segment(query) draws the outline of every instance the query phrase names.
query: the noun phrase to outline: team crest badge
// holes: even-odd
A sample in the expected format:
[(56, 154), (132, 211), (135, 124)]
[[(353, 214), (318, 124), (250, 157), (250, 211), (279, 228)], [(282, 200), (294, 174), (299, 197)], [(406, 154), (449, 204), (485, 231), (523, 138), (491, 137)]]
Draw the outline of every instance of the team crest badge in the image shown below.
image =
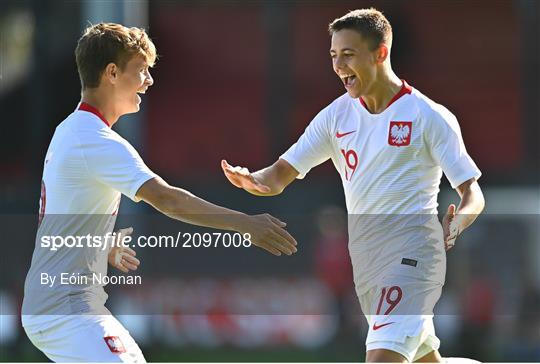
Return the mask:
[(389, 145), (394, 146), (407, 146), (410, 144), (412, 131), (412, 122), (408, 121), (391, 121), (389, 128), (388, 141)]
[(119, 354), (127, 352), (121, 340), (118, 336), (106, 336), (108, 337), (104, 337), (104, 339), (107, 345), (112, 353), (113, 353)]

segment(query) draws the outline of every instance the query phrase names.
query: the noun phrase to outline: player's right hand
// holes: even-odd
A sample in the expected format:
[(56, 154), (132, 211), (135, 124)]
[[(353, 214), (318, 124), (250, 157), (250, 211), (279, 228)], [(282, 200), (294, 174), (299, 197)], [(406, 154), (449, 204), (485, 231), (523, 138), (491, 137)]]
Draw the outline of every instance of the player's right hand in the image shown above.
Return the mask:
[(238, 166), (234, 167), (228, 164), (226, 160), (221, 160), (221, 166), (227, 179), (235, 186), (249, 191), (256, 191), (265, 194), (271, 192), (271, 188), (257, 181), (247, 168), (245, 168)]
[(266, 250), (274, 255), (279, 256), (283, 253), (287, 255), (291, 255), (297, 252), (296, 241), (284, 228), (287, 224), (268, 214), (262, 214), (260, 215), (248, 216), (247, 224), (241, 227), (242, 233), (249, 233), (251, 237), (250, 239), (252, 244)]

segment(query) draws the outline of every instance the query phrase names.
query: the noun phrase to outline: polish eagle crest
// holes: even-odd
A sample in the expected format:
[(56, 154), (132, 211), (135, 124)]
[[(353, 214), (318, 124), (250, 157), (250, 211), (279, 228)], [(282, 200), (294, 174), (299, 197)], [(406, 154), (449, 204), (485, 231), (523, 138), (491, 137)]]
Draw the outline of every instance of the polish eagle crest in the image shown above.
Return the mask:
[(412, 128), (412, 122), (400, 122), (392, 121), (390, 125), (388, 141), (390, 145), (397, 146), (405, 146), (410, 144), (410, 140)]

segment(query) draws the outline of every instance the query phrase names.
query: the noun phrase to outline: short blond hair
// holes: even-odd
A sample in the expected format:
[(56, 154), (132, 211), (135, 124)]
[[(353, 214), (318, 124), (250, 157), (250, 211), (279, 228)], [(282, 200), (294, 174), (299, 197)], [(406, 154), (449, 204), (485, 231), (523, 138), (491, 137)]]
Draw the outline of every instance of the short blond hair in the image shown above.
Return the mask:
[(99, 23), (86, 28), (78, 42), (75, 52), (77, 67), (83, 90), (87, 88), (95, 88), (99, 86), (100, 78), (105, 68), (109, 63), (113, 63), (122, 69), (134, 55), (142, 55), (150, 67), (156, 63), (157, 55), (155, 45), (149, 37), (144, 29), (135, 27), (126, 27), (120, 24), (112, 23)]

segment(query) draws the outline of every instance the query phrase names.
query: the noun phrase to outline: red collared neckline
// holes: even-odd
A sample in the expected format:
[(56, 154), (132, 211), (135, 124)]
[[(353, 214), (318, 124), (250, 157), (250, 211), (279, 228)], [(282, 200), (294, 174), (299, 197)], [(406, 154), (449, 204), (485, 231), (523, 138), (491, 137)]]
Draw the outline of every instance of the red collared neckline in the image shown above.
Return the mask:
[(80, 106), (79, 106), (78, 110), (89, 112), (97, 116), (98, 117), (109, 127), (111, 126), (110, 124), (100, 112), (96, 108), (89, 104), (85, 102), (81, 102)]
[[(411, 94), (412, 90), (412, 87), (404, 80), (402, 80), (402, 86), (400, 90), (398, 92), (390, 101), (386, 107), (385, 110), (392, 104), (396, 101), (401, 97), (407, 94)], [(360, 103), (364, 106), (365, 109), (369, 111), (369, 110), (361, 96), (359, 99)]]

